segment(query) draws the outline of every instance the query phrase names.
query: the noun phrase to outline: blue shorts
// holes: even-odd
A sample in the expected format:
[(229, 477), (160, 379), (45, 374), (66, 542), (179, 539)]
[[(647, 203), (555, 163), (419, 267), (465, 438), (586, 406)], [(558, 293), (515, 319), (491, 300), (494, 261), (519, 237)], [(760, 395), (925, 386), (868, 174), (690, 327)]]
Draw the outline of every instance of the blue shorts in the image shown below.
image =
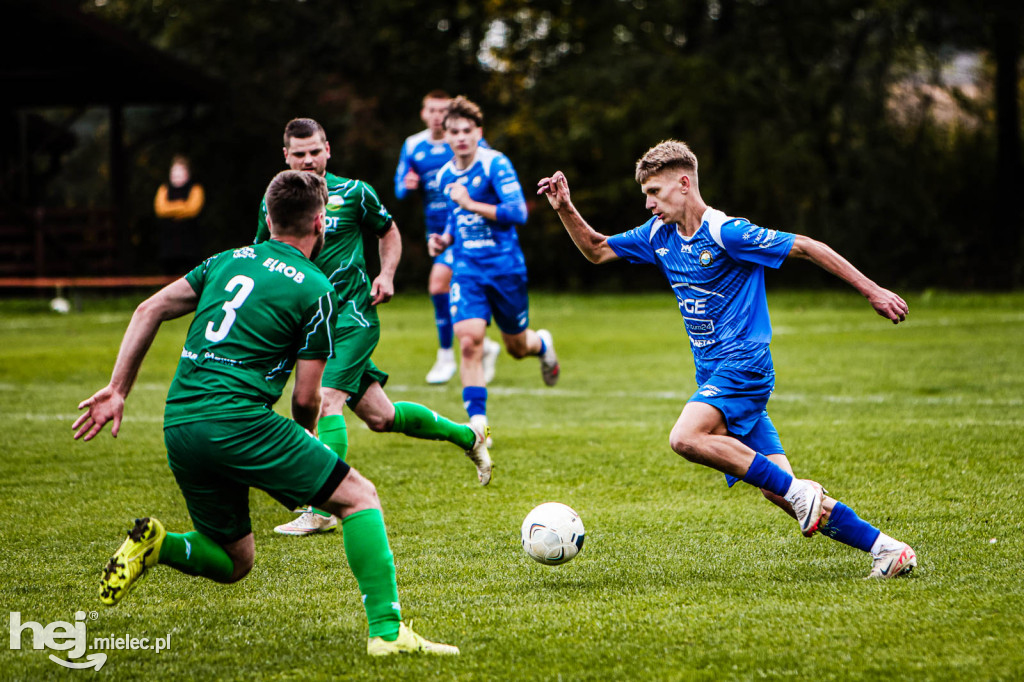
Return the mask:
[[(720, 368), (702, 383), (691, 397), (690, 401), (705, 403), (714, 406), (723, 414), (729, 434), (755, 451), (764, 455), (773, 454), (785, 454), (779, 435), (766, 410), (766, 406), (774, 388), (774, 376), (727, 368)], [(727, 482), (731, 486), (740, 479), (726, 475)]]
[(453, 270), (454, 258), (454, 251), (451, 247), (433, 257), (432, 265), (441, 265)]
[(527, 290), (527, 276), (523, 274), (502, 274), (489, 276), (481, 274), (465, 275), (455, 274), (453, 278), (450, 291), (451, 310), (454, 323), (470, 319), (482, 319), (490, 325), (492, 314), (500, 330), (507, 334), (517, 334), (527, 329), (529, 325), (529, 304)]

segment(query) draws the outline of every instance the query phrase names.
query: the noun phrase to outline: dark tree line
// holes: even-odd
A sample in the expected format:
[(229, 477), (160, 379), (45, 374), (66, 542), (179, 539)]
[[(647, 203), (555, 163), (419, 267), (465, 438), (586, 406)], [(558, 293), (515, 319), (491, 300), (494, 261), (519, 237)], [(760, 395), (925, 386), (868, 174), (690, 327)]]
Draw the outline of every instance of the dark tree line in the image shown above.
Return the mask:
[[(487, 139), (512, 158), (530, 198), (535, 180), (559, 168), (568, 174), (576, 203), (601, 231), (620, 232), (646, 220), (642, 197), (632, 177), (633, 162), (651, 145), (669, 136), (687, 140), (700, 157), (702, 193), (711, 205), (764, 224), (825, 239), (874, 277), (893, 285), (942, 288), (1007, 287), (1021, 283), (1022, 176), (1020, 107), (1021, 3), (1003, 0), (980, 4), (956, 0), (592, 0), (383, 0), (339, 3), (326, 0), (259, 0), (243, 3), (160, 0), (111, 0), (81, 6), (201, 68), (224, 82), (223, 97), (158, 139), (144, 134), (175, 114), (148, 110), (134, 113), (138, 230), (172, 152), (187, 151), (208, 191), (211, 251), (251, 238), (260, 194), (273, 173), (281, 168), (280, 134), (289, 117), (317, 117), (330, 133), (333, 171), (371, 181), (406, 233), (407, 255), (399, 284), (421, 288), (426, 268), (417, 209), (394, 200), (390, 182), (402, 139), (419, 129), (419, 98), (433, 87), (467, 95), (483, 104)], [(534, 283), (555, 288), (598, 288), (652, 282), (634, 268), (594, 268), (580, 258), (545, 204), (535, 203), (522, 237)], [(960, 53), (978, 56), (977, 90), (959, 90), (943, 81), (943, 73)], [(801, 281), (819, 276), (798, 269)]]

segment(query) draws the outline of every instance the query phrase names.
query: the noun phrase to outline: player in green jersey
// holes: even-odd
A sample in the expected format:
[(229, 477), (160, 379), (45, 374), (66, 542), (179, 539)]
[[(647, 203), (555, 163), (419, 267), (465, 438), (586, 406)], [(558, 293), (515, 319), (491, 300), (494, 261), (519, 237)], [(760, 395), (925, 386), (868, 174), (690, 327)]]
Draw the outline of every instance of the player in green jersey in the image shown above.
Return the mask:
[[(345, 554), (359, 585), (369, 625), (368, 654), (377, 655), (410, 652), (458, 654), (458, 648), (427, 641), (402, 624), (392, 555), (375, 486), (314, 437), (321, 403), (320, 384), (327, 358), (333, 355), (338, 302), (331, 283), (309, 259), (323, 249), (326, 185), (319, 177), (286, 170), (274, 178), (267, 190), (271, 238), (261, 244), (227, 251), (210, 258), (138, 306), (124, 336), (109, 384), (78, 406), (87, 410), (73, 424), (76, 439), (92, 440), (111, 421), (111, 435), (118, 436), (125, 402), (144, 358), (162, 322), (195, 312), (167, 398), (164, 421), (168, 463), (184, 496), (195, 530), (184, 534), (167, 532), (156, 517), (137, 518), (127, 538), (102, 570), (100, 600), (112, 606), (120, 602), (154, 566), (160, 564), (226, 584), (240, 580), (253, 568), (254, 540), (249, 515), (249, 487), (260, 488), (290, 508), (312, 502), (342, 517)], [(293, 421), (272, 410), (294, 366)]]
[[(331, 149), (322, 126), (312, 119), (301, 118), (290, 121), (284, 129), (284, 160), (291, 170), (308, 172), (324, 178), (328, 186), (324, 250), (313, 260), (333, 284), (340, 300), (335, 357), (328, 360), (323, 379), (319, 438), (342, 458), (346, 457), (348, 438), (343, 412), (345, 404), (375, 432), (398, 432), (416, 438), (447, 441), (459, 446), (476, 465), (479, 482), (486, 486), (490, 481), (492, 465), (487, 448), (487, 428), (456, 424), (424, 406), (408, 402), (392, 403), (382, 388), (389, 377), (370, 359), (381, 335), (376, 305), (389, 301), (394, 293), (393, 277), (401, 254), (401, 237), (392, 218), (371, 186), (359, 180), (338, 177), (326, 171)], [(296, 520), (274, 528), (277, 532), (290, 535), (306, 535), (335, 530), (337, 518), (313, 507), (302, 507)], [(362, 239), (363, 229), (378, 237), (381, 272), (372, 282), (367, 272)], [(259, 244), (269, 236), (265, 198), (260, 211), (255, 243)]]

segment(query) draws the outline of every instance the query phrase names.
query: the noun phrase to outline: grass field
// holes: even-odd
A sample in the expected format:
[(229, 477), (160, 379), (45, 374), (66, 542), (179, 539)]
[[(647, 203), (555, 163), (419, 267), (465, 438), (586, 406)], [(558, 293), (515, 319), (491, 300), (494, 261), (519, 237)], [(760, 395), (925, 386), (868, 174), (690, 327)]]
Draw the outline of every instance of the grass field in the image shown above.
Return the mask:
[[(489, 406), (497, 467), (492, 485), (479, 488), (472, 465), (452, 446), (369, 432), (350, 415), (350, 461), (377, 484), (396, 556), (403, 613), (423, 635), (461, 646), (458, 659), (369, 660), (365, 655), (366, 627), (354, 579), (345, 562), (340, 535), (290, 539), (271, 531), (290, 514), (261, 492), (251, 493), (258, 561), (247, 580), (224, 587), (159, 567), (119, 607), (105, 610), (96, 597), (98, 571), (136, 515), (155, 515), (171, 530), (190, 530), (189, 518), (164, 458), (161, 429), (162, 403), (187, 322), (166, 324), (143, 368), (119, 438), (73, 443), (70, 428), (77, 403), (105, 384), (134, 301), (85, 301), (82, 312), (58, 317), (41, 302), (0, 301), (0, 592), (4, 609), (44, 625), (86, 611), (88, 636), (171, 637), (169, 651), (111, 651), (99, 675), (124, 679), (634, 680), (807, 679), (995, 680), (1024, 678), (1024, 607), (1021, 443), (1024, 439), (1024, 295), (929, 295), (909, 297), (911, 320), (894, 328), (853, 294), (771, 292), (777, 387), (770, 409), (798, 474), (815, 478), (866, 519), (915, 546), (921, 563), (913, 577), (883, 582), (867, 582), (868, 556), (822, 537), (802, 539), (794, 523), (744, 484), (729, 491), (718, 473), (687, 463), (668, 450), (668, 431), (695, 385), (688, 345), (670, 293), (633, 296), (533, 296), (533, 325), (553, 329), (564, 370), (555, 389), (542, 387), (536, 361), (500, 360)], [(391, 374), (390, 397), (419, 402), (463, 420), (459, 386), (429, 387), (421, 381), (433, 358), (433, 317), (425, 294), (392, 301), (382, 313), (384, 332), (375, 360)], [(519, 522), (534, 505), (549, 500), (565, 502), (581, 513), (588, 535), (582, 555), (562, 567), (545, 567), (528, 560), (519, 547)], [(98, 673), (63, 670), (31, 646), (27, 631), (20, 651), (0, 645), (0, 677), (7, 679), (75, 678)]]

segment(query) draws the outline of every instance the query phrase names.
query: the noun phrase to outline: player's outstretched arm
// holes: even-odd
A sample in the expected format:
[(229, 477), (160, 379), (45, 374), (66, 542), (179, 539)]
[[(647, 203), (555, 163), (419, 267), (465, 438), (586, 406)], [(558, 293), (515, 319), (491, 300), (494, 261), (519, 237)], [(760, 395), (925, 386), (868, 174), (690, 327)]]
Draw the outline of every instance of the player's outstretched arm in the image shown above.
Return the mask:
[(607, 243), (607, 236), (597, 232), (587, 223), (572, 204), (567, 180), (561, 171), (556, 171), (553, 175), (539, 180), (537, 194), (546, 196), (552, 208), (556, 211), (564, 226), (578, 248), (588, 260), (596, 264), (608, 262), (620, 258)]
[(907, 303), (895, 293), (881, 287), (864, 275), (849, 262), (826, 244), (803, 235), (797, 235), (789, 255), (810, 261), (847, 282), (866, 298), (878, 314), (890, 320), (895, 324), (905, 320), (909, 310)]
[(75, 439), (83, 438), (86, 442), (97, 436), (107, 422), (112, 422), (111, 435), (117, 437), (123, 414), (124, 401), (131, 390), (143, 360), (162, 322), (179, 317), (195, 310), (198, 297), (186, 280), (182, 278), (168, 285), (138, 306), (132, 317), (121, 344), (109, 384), (89, 398), (79, 404), (78, 409), (87, 409), (72, 425)]

